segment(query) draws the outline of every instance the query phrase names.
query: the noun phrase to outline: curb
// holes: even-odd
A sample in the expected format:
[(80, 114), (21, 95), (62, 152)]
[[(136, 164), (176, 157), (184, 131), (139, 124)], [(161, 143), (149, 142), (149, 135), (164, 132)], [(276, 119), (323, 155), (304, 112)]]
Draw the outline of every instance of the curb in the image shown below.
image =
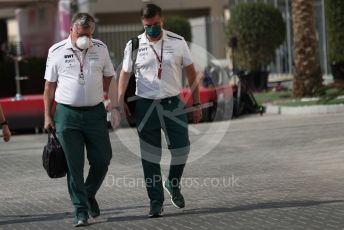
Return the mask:
[(267, 114), (271, 114), (290, 115), (295, 115), (316, 114), (321, 114), (340, 113), (344, 113), (344, 104), (330, 105), (322, 105), (302, 106), (293, 107), (287, 106), (281, 106), (266, 104), (268, 105), (264, 105)]

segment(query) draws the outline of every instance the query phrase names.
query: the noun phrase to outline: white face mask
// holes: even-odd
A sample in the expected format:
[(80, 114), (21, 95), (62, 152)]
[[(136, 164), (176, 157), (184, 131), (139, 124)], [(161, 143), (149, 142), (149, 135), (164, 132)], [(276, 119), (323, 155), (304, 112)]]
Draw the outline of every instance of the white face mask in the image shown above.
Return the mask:
[(83, 37), (79, 37), (76, 41), (76, 46), (81, 49), (83, 50), (89, 48), (90, 46), (90, 38), (89, 38), (86, 36), (81, 36)]

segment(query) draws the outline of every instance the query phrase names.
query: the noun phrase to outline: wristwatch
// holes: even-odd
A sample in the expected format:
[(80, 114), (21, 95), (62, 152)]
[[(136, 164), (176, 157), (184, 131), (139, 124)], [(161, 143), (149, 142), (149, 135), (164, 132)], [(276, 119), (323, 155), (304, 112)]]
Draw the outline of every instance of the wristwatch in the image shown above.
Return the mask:
[(4, 121), (0, 124), (1, 126), (8, 125), (8, 121), (6, 120)]
[(195, 103), (191, 106), (196, 107), (198, 107), (202, 104), (198, 103)]

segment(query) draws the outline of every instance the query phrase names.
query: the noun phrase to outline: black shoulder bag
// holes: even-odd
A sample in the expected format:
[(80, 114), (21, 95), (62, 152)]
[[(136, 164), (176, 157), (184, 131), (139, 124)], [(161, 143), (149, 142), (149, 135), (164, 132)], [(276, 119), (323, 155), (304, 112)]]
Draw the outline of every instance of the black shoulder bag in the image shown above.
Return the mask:
[(42, 158), (43, 166), (47, 173), (50, 178), (60, 178), (65, 176), (67, 172), (68, 168), (64, 152), (60, 143), (57, 137), (54, 129), (50, 128), (49, 130), (48, 128), (48, 141), (46, 145), (44, 147)]
[(134, 70), (134, 68), (137, 56), (139, 45), (139, 38), (137, 37), (135, 37), (131, 39), (132, 43), (132, 51), (131, 56), (133, 65), (132, 66), (132, 73), (129, 80), (127, 88), (125, 94), (124, 100), (128, 107), (131, 114), (131, 116), (127, 117), (129, 125), (135, 125), (135, 100), (129, 100), (127, 99), (135, 96), (136, 88), (136, 80)]

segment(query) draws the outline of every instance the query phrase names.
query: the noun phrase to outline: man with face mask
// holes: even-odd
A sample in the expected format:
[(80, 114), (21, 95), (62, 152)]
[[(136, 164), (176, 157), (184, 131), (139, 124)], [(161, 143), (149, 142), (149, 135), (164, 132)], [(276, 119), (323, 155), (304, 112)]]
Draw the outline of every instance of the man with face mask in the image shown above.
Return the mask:
[[(89, 214), (94, 218), (100, 215), (100, 210), (95, 196), (103, 181), (108, 169), (112, 154), (107, 125), (106, 112), (103, 102), (104, 98), (104, 91), (108, 93), (110, 82), (115, 74), (106, 45), (98, 40), (92, 39), (92, 35), (95, 29), (95, 21), (91, 15), (84, 13), (79, 13), (72, 18), (70, 37), (52, 46), (49, 50), (45, 75), (44, 103), (45, 107), (45, 129), (51, 128), (55, 129), (66, 156), (68, 167), (67, 177), (68, 189), (75, 211), (74, 226), (81, 226), (88, 225)], [(114, 127), (118, 126), (120, 116), (117, 101), (117, 94), (112, 100), (112, 115)], [(84, 163), (84, 150), (86, 146), (87, 156), (90, 166), (89, 173), (85, 182), (83, 177)], [(52, 111), (54, 99), (57, 104), (53, 120)], [(115, 92), (117, 88), (115, 83)]]
[[(154, 4), (148, 4), (141, 10), (141, 17), (145, 32), (138, 36), (139, 46), (135, 63), (133, 63), (132, 41), (128, 41), (124, 54), (123, 65), (119, 80), (119, 102), (122, 112), (125, 107), (124, 100), (125, 92), (133, 69), (136, 79), (136, 107), (135, 112), (137, 129), (140, 141), (141, 156), (146, 186), (150, 202), (150, 209), (148, 217), (158, 217), (162, 215), (164, 198), (163, 187), (171, 197), (172, 204), (178, 208), (184, 208), (185, 204), (184, 198), (181, 192), (180, 182), (189, 151), (190, 144), (188, 135), (187, 116), (179, 96), (182, 85), (182, 71), (185, 70), (192, 93), (192, 100), (194, 105), (193, 120), (196, 124), (202, 117), (200, 106), (198, 83), (196, 83), (196, 73), (187, 44), (183, 37), (163, 29), (162, 11), (160, 7)], [(161, 136), (161, 130), (164, 132), (167, 144), (172, 156), (167, 180), (162, 183), (160, 164), (162, 151)]]

